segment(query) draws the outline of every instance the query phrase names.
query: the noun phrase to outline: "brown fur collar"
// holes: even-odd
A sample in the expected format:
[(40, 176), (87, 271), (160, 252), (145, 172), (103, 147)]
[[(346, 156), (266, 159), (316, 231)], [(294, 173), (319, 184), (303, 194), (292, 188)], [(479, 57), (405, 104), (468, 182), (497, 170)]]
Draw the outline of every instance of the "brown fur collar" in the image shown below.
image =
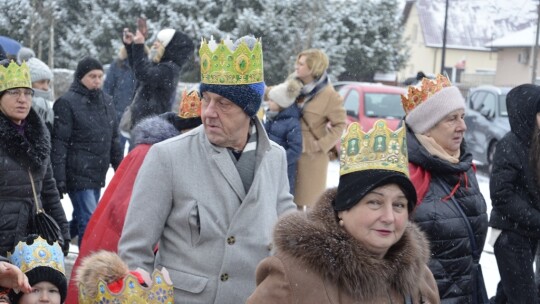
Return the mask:
[(417, 289), (417, 281), (427, 262), (430, 254), (427, 240), (421, 231), (411, 222), (401, 240), (390, 248), (384, 259), (378, 259), (338, 225), (337, 218), (331, 204), (337, 192), (335, 188), (326, 191), (313, 209), (306, 213), (295, 212), (281, 219), (276, 226), (274, 233), (274, 240), (277, 250), (297, 258), (337, 286), (359, 300), (367, 300), (387, 295), (387, 285), (406, 296), (412, 295)]

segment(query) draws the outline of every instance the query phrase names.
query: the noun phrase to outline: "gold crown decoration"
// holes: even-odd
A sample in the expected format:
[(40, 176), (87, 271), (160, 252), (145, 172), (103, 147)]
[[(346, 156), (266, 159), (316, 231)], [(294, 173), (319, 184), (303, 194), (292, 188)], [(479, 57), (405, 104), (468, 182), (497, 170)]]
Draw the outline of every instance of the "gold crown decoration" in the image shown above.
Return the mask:
[(188, 118), (197, 118), (201, 116), (201, 108), (202, 104), (200, 96), (197, 90), (193, 90), (188, 93), (186, 89), (184, 89), (180, 103), (178, 115), (179, 117), (187, 119)]
[(7, 68), (0, 64), (0, 92), (7, 90), (7, 89), (23, 87), (26, 88), (32, 88), (31, 84), (30, 71), (25, 61), (20, 66), (12, 60), (9, 64)]
[(51, 245), (47, 243), (47, 241), (39, 236), (34, 240), (32, 244), (28, 244), (22, 241), (17, 244), (12, 253), (8, 252), (8, 259), (25, 273), (37, 267), (43, 266), (52, 268), (60, 272), (65, 275), (64, 256), (60, 245), (56, 242)]
[(388, 128), (385, 120), (377, 120), (371, 130), (366, 133), (362, 130), (361, 126), (356, 122), (349, 125), (346, 132), (341, 139), (340, 168), (340, 176), (353, 172), (366, 170), (379, 169), (397, 171), (409, 176), (408, 165), (408, 158), (406, 142), (406, 129), (402, 127), (394, 131)]
[(166, 268), (161, 271), (155, 269), (152, 275), (150, 286), (142, 286), (136, 276), (130, 273), (123, 280), (123, 288), (118, 292), (112, 292), (104, 281), (100, 280), (98, 284), (98, 292), (94, 298), (85, 295), (85, 288), (79, 287), (79, 304), (108, 303), (152, 304), (157, 303), (174, 304), (174, 293), (173, 286)]
[(448, 78), (440, 74), (438, 74), (434, 80), (426, 78), (422, 79), (420, 88), (413, 86), (409, 86), (407, 96), (401, 95), (402, 103), (405, 113), (408, 113), (435, 94), (447, 87), (451, 87), (452, 85)]
[(201, 82), (207, 84), (230, 85), (241, 85), (257, 83), (264, 81), (263, 66), (263, 56), (261, 40), (257, 38), (252, 50), (245, 41), (241, 41), (235, 49), (232, 42), (229, 38), (222, 40), (218, 45), (214, 40), (212, 36), (209, 42), (202, 38), (199, 54), (200, 58)]

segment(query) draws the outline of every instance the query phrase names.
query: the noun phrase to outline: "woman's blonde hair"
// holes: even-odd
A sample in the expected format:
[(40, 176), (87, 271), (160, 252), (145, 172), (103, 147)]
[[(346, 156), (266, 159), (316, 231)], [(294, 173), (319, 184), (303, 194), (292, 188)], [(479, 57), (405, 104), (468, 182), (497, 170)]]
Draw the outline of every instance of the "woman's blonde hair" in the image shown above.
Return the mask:
[(320, 49), (308, 49), (299, 53), (297, 57), (297, 62), (301, 56), (305, 56), (307, 66), (311, 71), (311, 73), (314, 78), (318, 78), (325, 72), (329, 65), (329, 60), (327, 55)]

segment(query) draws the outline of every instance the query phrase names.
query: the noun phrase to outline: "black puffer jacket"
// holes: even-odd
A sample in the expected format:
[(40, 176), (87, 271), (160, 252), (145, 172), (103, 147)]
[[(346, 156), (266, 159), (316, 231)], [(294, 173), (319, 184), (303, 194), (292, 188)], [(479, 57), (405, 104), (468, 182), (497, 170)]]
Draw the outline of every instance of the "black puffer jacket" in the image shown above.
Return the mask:
[(105, 94), (101, 90), (91, 91), (75, 79), (68, 92), (58, 99), (53, 106), (55, 115), (51, 157), (55, 177), (58, 183), (65, 182), (68, 191), (105, 187), (106, 174), (110, 163), (115, 170), (123, 159), (123, 154), (120, 148), (118, 138), (118, 124), (115, 111), (111, 97)]
[(138, 44), (126, 45), (126, 49), (128, 53), (129, 63), (133, 70), (137, 81), (137, 85), (135, 95), (131, 107), (131, 112), (132, 126), (135, 126), (142, 118), (153, 115), (158, 115), (166, 112), (171, 111), (173, 94), (174, 96), (179, 79), (181, 68), (184, 64), (192, 55), (194, 47), (193, 43), (189, 37), (182, 32), (176, 31), (166, 48), (164, 54), (159, 63), (155, 63), (149, 60), (144, 51), (144, 44)]
[(35, 209), (33, 193), (29, 173), (31, 172), (38, 197), (46, 213), (52, 216), (62, 229), (64, 239), (70, 239), (68, 226), (65, 213), (61, 204), (52, 171), (50, 159), (50, 134), (36, 112), (32, 109), (26, 119), (26, 124), (24, 128), (24, 135), (21, 135), (8, 118), (0, 112), (0, 254), (5, 256), (7, 251), (12, 250), (16, 243), (29, 233), (28, 229)]
[(511, 130), (497, 144), (490, 181), (490, 191), (493, 207), (490, 218), (490, 226), (502, 230), (510, 230), (520, 234), (536, 238), (540, 238), (540, 189), (535, 181), (534, 172), (529, 160), (529, 149), (531, 145), (532, 135), (536, 127), (536, 115), (540, 98), (540, 87), (531, 85), (525, 85), (511, 91), (507, 96), (507, 106)]
[[(461, 146), (460, 163), (454, 164), (431, 155), (419, 142), (414, 134), (408, 128), (407, 133), (407, 139), (409, 158), (411, 165), (411, 178), (417, 190), (427, 183), (426, 171), (431, 177), (427, 191), (420, 204), (415, 211), (414, 220), (427, 235), (431, 246), (431, 256), (429, 267), (437, 282), (440, 296), (444, 303), (470, 303), (472, 294), (471, 273), (473, 262), (473, 256), (468, 232), (464, 219), (448, 197), (454, 188), (453, 196), (467, 216), (475, 236), (479, 257), (485, 242), (488, 225), (485, 201), (480, 191), (472, 165), (472, 155), (466, 151), (464, 142)], [(445, 183), (446, 191), (440, 184)]]

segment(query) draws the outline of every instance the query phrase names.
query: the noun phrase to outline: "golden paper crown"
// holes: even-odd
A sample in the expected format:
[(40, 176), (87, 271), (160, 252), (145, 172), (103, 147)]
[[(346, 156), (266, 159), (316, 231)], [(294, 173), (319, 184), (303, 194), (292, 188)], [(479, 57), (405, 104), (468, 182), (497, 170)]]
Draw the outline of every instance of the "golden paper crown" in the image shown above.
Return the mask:
[(201, 82), (207, 84), (230, 85), (242, 85), (256, 83), (264, 81), (263, 70), (263, 60), (262, 45), (260, 39), (257, 39), (252, 50), (243, 39), (235, 49), (232, 41), (228, 38), (217, 44), (212, 37), (209, 43), (204, 38), (201, 42), (201, 46), (199, 51), (201, 75)]
[(361, 126), (356, 122), (349, 125), (347, 131), (341, 138), (340, 169), (340, 175), (346, 174), (358, 171), (376, 169), (391, 170), (400, 172), (409, 177), (406, 138), (406, 131), (404, 127), (398, 129), (393, 131), (387, 127), (386, 121), (382, 120), (377, 120), (371, 130), (366, 133), (362, 131)]
[(19, 242), (12, 253), (8, 253), (8, 257), (12, 263), (22, 270), (21, 271), (25, 273), (37, 267), (43, 266), (52, 268), (60, 272), (65, 275), (64, 256), (60, 245), (56, 242), (52, 245), (48, 245), (47, 241), (39, 236), (35, 239), (31, 245), (30, 245), (23, 241)]
[(201, 116), (201, 99), (197, 90), (192, 90), (189, 94), (186, 89), (182, 93), (182, 97), (179, 108), (178, 116), (182, 118), (196, 118)]
[(402, 103), (405, 113), (409, 113), (411, 111), (420, 104), (424, 102), (432, 96), (444, 88), (452, 86), (451, 82), (444, 75), (438, 74), (435, 80), (431, 80), (427, 78), (422, 79), (420, 88), (413, 86), (409, 86), (407, 96), (401, 95)]
[(26, 88), (32, 88), (31, 84), (30, 71), (25, 61), (20, 65), (11, 60), (7, 68), (0, 64), (0, 92), (7, 90), (7, 89), (23, 87)]
[(81, 287), (79, 289), (79, 303), (82, 304), (107, 303), (151, 304), (157, 303), (174, 304), (174, 295), (173, 286), (166, 269), (161, 272), (157, 269), (153, 271), (151, 285), (147, 287), (141, 285), (137, 277), (132, 274), (129, 274), (124, 278), (123, 287), (119, 292), (115, 293), (110, 291), (106, 283), (102, 280), (98, 283), (98, 292), (95, 298), (91, 298), (85, 295), (85, 288)]

